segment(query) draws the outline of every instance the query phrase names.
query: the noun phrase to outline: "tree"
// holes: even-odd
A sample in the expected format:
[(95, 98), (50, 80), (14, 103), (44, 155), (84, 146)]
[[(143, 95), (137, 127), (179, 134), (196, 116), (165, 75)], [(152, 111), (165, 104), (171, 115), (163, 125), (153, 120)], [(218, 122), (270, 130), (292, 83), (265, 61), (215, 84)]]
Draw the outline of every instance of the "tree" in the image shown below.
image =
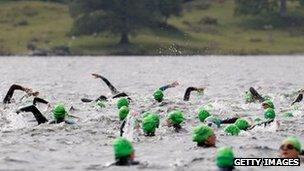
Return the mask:
[[(178, 14), (179, 6), (175, 4), (173, 7), (169, 7), (168, 4), (174, 4), (172, 0), (73, 0), (70, 4), (70, 11), (71, 15), (74, 19), (74, 24), (72, 29), (72, 33), (77, 35), (88, 34), (86, 35), (103, 32), (109, 32), (120, 35), (120, 44), (129, 44), (129, 34), (135, 34), (139, 30), (144, 28), (148, 28), (152, 29), (157, 28), (158, 24), (164, 20), (172, 15)], [(160, 1), (169, 1), (164, 5), (159, 5), (164, 3)], [(180, 0), (174, 0), (178, 2)]]
[[(235, 0), (235, 2), (236, 6), (235, 11), (237, 14), (254, 15), (260, 14), (264, 12), (278, 12), (282, 18), (287, 16), (287, 0)], [(295, 0), (291, 0), (289, 1), (293, 1)], [(300, 2), (303, 0), (299, 0)]]
[(179, 16), (181, 14), (182, 10), (182, 0), (159, 0), (158, 3), (158, 7), (162, 15), (163, 16), (164, 16), (166, 24), (168, 19), (168, 18), (173, 15), (175, 16)]

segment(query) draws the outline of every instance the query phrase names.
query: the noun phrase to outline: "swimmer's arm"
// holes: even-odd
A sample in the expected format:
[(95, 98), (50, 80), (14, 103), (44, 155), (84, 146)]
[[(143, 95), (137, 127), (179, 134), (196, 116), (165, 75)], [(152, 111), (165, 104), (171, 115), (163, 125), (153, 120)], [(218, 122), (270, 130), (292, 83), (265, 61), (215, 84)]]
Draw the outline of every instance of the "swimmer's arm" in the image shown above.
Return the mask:
[(124, 120), (121, 125), (120, 128), (120, 136), (122, 137), (124, 132), (124, 128), (126, 123), (126, 120)]
[(108, 79), (98, 74), (92, 74), (93, 77), (102, 79), (102, 82), (103, 80), (111, 91), (113, 95), (120, 93), (119, 92), (110, 82)]
[(231, 124), (235, 123), (238, 118), (239, 120), (239, 117), (232, 117), (234, 118), (229, 118), (221, 121), (222, 124)]
[(33, 100), (33, 104), (36, 105), (37, 103), (37, 102), (45, 104), (49, 104), (49, 102), (41, 98), (37, 97), (36, 96)]
[(168, 88), (172, 88), (177, 86), (180, 84), (176, 81), (173, 82), (173, 83), (163, 86), (159, 88), (161, 91), (164, 91), (168, 89)]
[(189, 101), (191, 92), (194, 91), (203, 92), (204, 90), (204, 88), (189, 87), (188, 87), (185, 92), (184, 97), (184, 101)]
[(36, 107), (37, 106), (32, 105), (30, 106), (28, 106), (21, 108), (16, 112), (17, 114), (21, 112), (32, 112), (32, 114), (33, 114), (35, 118), (38, 123), (38, 125), (44, 123), (48, 122), (48, 121), (45, 117)]
[(130, 100), (132, 99), (125, 93), (123, 92), (121, 93), (119, 93), (113, 96), (112, 98), (115, 98), (126, 97)]
[(252, 87), (251, 86), (249, 90), (255, 99), (260, 101), (261, 102), (265, 101), (264, 100), (264, 98)]
[(11, 101), (11, 99), (13, 95), (15, 90), (28, 91), (28, 89), (23, 87), (24, 86), (16, 85), (18, 84), (13, 84), (9, 89), (3, 101), (3, 103), (10, 103)]
[(269, 120), (256, 124), (255, 124), (248, 128), (247, 130), (251, 130), (252, 129), (256, 126), (259, 126), (264, 124), (264, 126), (265, 126), (273, 122), (275, 120), (271, 119), (273, 120)]
[(303, 99), (303, 94), (299, 94), (295, 101), (291, 104), (291, 106), (298, 102), (301, 102)]

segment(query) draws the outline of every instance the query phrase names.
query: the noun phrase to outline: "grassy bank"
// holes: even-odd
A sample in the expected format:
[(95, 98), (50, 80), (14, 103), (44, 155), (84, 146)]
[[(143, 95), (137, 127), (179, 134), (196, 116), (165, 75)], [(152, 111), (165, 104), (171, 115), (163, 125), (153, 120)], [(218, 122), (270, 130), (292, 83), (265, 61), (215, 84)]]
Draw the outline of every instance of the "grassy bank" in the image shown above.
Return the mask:
[[(75, 37), (70, 36), (69, 33), (73, 22), (69, 15), (67, 6), (56, 3), (30, 2), (16, 2), (4, 1), (0, 2), (0, 54), (4, 54), (25, 55), (29, 53), (28, 47), (33, 44), (41, 49), (50, 49), (56, 46), (68, 46), (72, 54), (79, 55), (99, 55), (120, 54), (126, 51), (131, 54), (146, 55), (190, 55), (195, 54), (199, 55), (210, 54), (285, 54), (304, 53), (304, 26), (284, 27), (275, 25), (281, 21), (272, 22), (262, 18), (244, 17), (236, 17), (233, 10), (234, 5), (232, 0), (228, 0), (223, 4), (214, 4), (207, 10), (199, 9), (185, 10), (182, 16), (169, 19), (168, 23), (179, 29), (181, 32), (173, 32), (169, 34), (161, 31), (153, 32), (147, 30), (141, 32), (135, 36), (130, 37), (132, 44), (127, 47), (122, 47), (117, 45), (119, 38), (113, 35), (104, 33), (100, 35)], [(304, 11), (295, 5), (293, 11)], [(272, 27), (265, 27), (271, 23)]]

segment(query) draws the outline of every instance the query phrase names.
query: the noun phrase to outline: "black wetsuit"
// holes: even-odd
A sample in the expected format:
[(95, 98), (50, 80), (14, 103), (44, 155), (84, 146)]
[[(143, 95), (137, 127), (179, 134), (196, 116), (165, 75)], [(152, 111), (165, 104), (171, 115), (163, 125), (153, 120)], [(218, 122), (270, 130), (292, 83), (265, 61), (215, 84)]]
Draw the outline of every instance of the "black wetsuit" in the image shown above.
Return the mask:
[(183, 100), (185, 101), (189, 101), (191, 92), (194, 91), (198, 91), (199, 89), (195, 87), (188, 87), (185, 92)]
[(119, 159), (114, 163), (116, 166), (128, 166), (141, 164), (137, 161), (135, 161), (131, 159), (128, 157), (123, 157)]
[[(113, 96), (112, 95), (113, 100), (115, 98), (126, 97), (130, 100), (131, 100), (129, 96), (125, 93), (123, 92), (119, 92), (109, 81), (109, 80), (102, 76), (98, 76), (98, 78), (99, 78), (106, 83), (106, 84), (110, 90)], [(82, 102), (90, 102), (94, 101), (96, 102), (100, 100), (105, 101), (108, 99), (106, 96), (102, 95), (100, 96), (96, 99), (95, 100), (84, 98), (81, 99)]]
[(232, 167), (219, 168), (219, 171), (231, 171), (235, 170), (234, 166), (230, 166)]
[[(17, 115), (18, 114), (21, 112), (31, 112), (34, 116), (36, 120), (38, 123), (38, 125), (48, 122), (48, 118), (47, 120), (46, 118), (38, 109), (38, 108), (34, 105), (38, 102), (46, 104), (48, 104), (49, 103), (45, 100), (40, 98), (35, 98), (33, 103), (35, 104), (21, 108), (17, 111)], [(55, 124), (64, 122), (68, 124), (73, 124), (73, 122), (66, 120), (64, 118), (60, 120), (53, 120), (48, 123), (51, 124)]]
[(48, 122), (48, 121), (43, 114), (39, 111), (35, 105), (29, 105), (31, 106), (27, 106), (22, 108), (17, 111), (17, 114), (21, 112), (32, 112), (32, 114), (33, 114), (35, 118), (38, 123), (38, 125), (44, 123)]
[(303, 94), (299, 94), (297, 98), (293, 101), (291, 105), (293, 105), (298, 102), (301, 102), (303, 99)]
[(265, 99), (252, 87), (251, 86), (249, 90), (251, 94), (252, 94), (254, 99), (260, 101), (258, 102), (263, 102)]
[(264, 125), (264, 127), (268, 125), (274, 121), (274, 119), (270, 120), (269, 120), (256, 124), (255, 124), (246, 129), (247, 130), (251, 130), (255, 127), (257, 126)]
[(6, 104), (11, 103), (11, 100), (15, 90), (19, 90), (23, 91), (27, 90), (25, 88), (19, 85), (13, 84), (9, 89), (4, 99), (3, 98), (3, 103)]

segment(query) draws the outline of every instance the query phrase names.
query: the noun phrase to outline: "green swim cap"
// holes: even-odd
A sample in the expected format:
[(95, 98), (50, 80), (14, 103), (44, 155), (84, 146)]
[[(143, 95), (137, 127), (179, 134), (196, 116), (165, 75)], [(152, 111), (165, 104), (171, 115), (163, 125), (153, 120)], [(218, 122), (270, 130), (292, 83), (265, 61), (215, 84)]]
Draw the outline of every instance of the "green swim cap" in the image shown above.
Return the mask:
[(267, 104), (270, 108), (275, 109), (273, 102), (270, 100), (266, 100), (261, 104)]
[(155, 122), (157, 129), (159, 127), (160, 119), (159, 115), (155, 113), (151, 113), (151, 115), (153, 118)]
[(184, 119), (183, 114), (180, 110), (174, 110), (175, 111), (171, 111), (169, 114), (169, 120), (170, 120), (172, 124), (178, 125), (182, 123)]
[(63, 120), (65, 117), (67, 113), (65, 109), (64, 105), (60, 104), (57, 104), (54, 108), (53, 112), (53, 116), (55, 120)]
[(154, 93), (153, 95), (155, 100), (159, 102), (161, 102), (162, 101), (164, 96), (163, 91), (162, 91), (159, 89), (157, 89)]
[(224, 131), (229, 135), (238, 135), (240, 133), (240, 129), (234, 124), (230, 124), (228, 125), (224, 128)]
[(281, 143), (283, 144), (287, 144), (288, 143), (292, 144), (297, 151), (301, 153), (301, 144), (300, 140), (296, 137), (294, 136), (292, 136), (287, 138)]
[(199, 109), (198, 113), (198, 117), (201, 122), (204, 122), (205, 119), (210, 116), (210, 114), (206, 109), (205, 111), (205, 107), (204, 109), (203, 107)]
[(151, 112), (146, 112), (143, 114), (143, 118), (148, 117), (146, 116), (152, 115), (152, 116), (156, 123), (156, 127), (158, 128), (159, 127), (160, 119), (159, 115), (155, 113)]
[(222, 147), (218, 149), (216, 155), (216, 162), (217, 166), (221, 168), (232, 167), (233, 165), (234, 154), (231, 147)]
[(150, 114), (151, 115), (146, 116), (143, 120), (142, 126), (143, 130), (143, 132), (147, 134), (154, 133), (155, 133), (156, 128), (157, 124), (157, 119), (156, 121), (154, 116)]
[(239, 120), (238, 118), (234, 124), (241, 130), (246, 130), (249, 126), (249, 124), (247, 120), (242, 118), (239, 118)]
[(221, 120), (217, 117), (212, 115), (213, 116), (210, 116), (205, 119), (205, 123), (208, 124), (209, 123), (213, 123), (219, 128), (221, 124)]
[(133, 147), (131, 142), (124, 138), (118, 138), (114, 140), (113, 145), (114, 152), (115, 156), (115, 159), (119, 159), (123, 157), (127, 157), (133, 153), (134, 151)]
[(253, 102), (254, 101), (253, 96), (250, 91), (246, 91), (245, 94), (245, 101), (248, 102)]
[(267, 108), (264, 113), (265, 120), (266, 119), (274, 119), (275, 117), (275, 112), (273, 108)]
[(205, 142), (210, 136), (214, 135), (213, 129), (208, 126), (204, 124), (200, 124), (200, 125), (193, 128), (192, 134), (192, 138), (193, 142), (202, 143), (200, 142)]
[(96, 105), (100, 107), (100, 108), (104, 108), (105, 107), (105, 103), (104, 105), (103, 101), (99, 100), (96, 102)]
[(121, 98), (117, 101), (117, 106), (119, 110), (122, 106), (127, 106), (128, 108), (129, 104), (129, 100), (127, 98), (123, 97)]
[(125, 119), (129, 113), (130, 110), (129, 109), (127, 106), (122, 106), (119, 110), (119, 118), (121, 121)]
[(283, 115), (284, 118), (294, 117), (292, 112), (285, 112)]

